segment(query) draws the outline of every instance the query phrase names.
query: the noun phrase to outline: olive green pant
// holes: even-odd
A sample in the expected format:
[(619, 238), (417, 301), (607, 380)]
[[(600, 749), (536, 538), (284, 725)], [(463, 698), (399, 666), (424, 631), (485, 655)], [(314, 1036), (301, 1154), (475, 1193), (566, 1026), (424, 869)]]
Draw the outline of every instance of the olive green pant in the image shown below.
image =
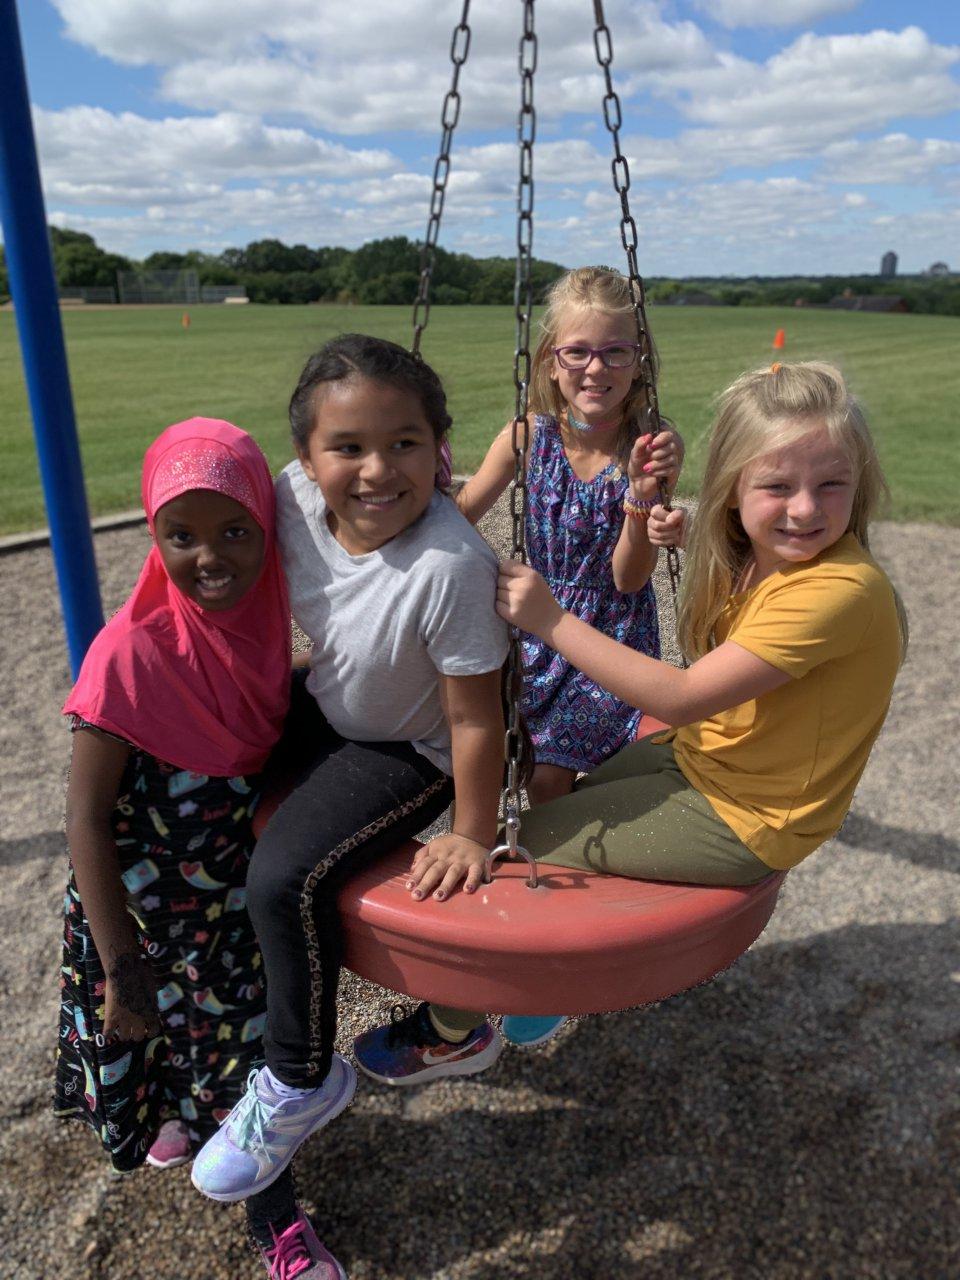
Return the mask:
[[(708, 800), (689, 784), (677, 765), (671, 745), (642, 741), (629, 745), (576, 783), (572, 793), (523, 813), (520, 842), (538, 861), (626, 877), (720, 886), (752, 885), (771, 873), (771, 868), (746, 847), (712, 808)], [(468, 1031), (482, 1021), (482, 1014), (436, 1006), (433, 1011), (438, 1021), (451, 1031)]]

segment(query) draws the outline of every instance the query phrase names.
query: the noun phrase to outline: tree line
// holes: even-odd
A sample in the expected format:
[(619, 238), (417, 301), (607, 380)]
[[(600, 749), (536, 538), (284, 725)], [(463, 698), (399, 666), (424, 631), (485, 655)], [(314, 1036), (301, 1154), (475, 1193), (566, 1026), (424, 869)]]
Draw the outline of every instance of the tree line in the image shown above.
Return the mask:
[[(159, 251), (140, 261), (103, 251), (88, 234), (51, 227), (50, 233), (55, 272), (60, 289), (116, 285), (117, 271), (195, 269), (200, 285), (243, 285), (251, 302), (279, 304), (325, 302), (411, 305), (418, 290), (421, 246), (401, 236), (372, 241), (355, 250), (336, 247), (289, 246), (274, 238), (251, 242), (244, 248), (228, 248), (216, 256), (193, 250), (182, 253)], [(510, 304), (513, 300), (515, 263), (512, 258), (478, 258), (437, 248), (431, 282), (431, 302), (439, 304)], [(559, 264), (534, 259), (531, 272), (534, 294), (539, 297), (566, 269)], [(7, 274), (0, 249), (0, 297), (9, 293)]]
[[(62, 289), (96, 286), (115, 287), (117, 271), (195, 269), (200, 285), (242, 285), (252, 302), (281, 304), (323, 302), (411, 305), (418, 289), (421, 246), (402, 235), (376, 240), (357, 248), (289, 246), (276, 239), (263, 239), (213, 255), (193, 250), (181, 253), (160, 250), (139, 261), (104, 251), (89, 234), (51, 226), (50, 235), (57, 281)], [(881, 294), (901, 297), (909, 311), (960, 316), (960, 277), (853, 275), (849, 276), (647, 279), (649, 298), (656, 303), (671, 303), (690, 293), (705, 294), (727, 306), (823, 305), (846, 290), (860, 296)], [(515, 268), (513, 258), (480, 258), (436, 248), (430, 300), (437, 304), (512, 304)], [(532, 265), (533, 291), (538, 300), (565, 269), (558, 263), (535, 259)], [(0, 302), (10, 295), (3, 251), (0, 247)]]
[(672, 303), (692, 294), (705, 294), (722, 306), (825, 306), (833, 299), (847, 292), (858, 297), (886, 296), (901, 299), (907, 311), (927, 314), (960, 315), (960, 276), (903, 275), (892, 277), (873, 275), (851, 275), (847, 276), (793, 277), (705, 277), (677, 279), (653, 278), (648, 282), (648, 295), (653, 302)]

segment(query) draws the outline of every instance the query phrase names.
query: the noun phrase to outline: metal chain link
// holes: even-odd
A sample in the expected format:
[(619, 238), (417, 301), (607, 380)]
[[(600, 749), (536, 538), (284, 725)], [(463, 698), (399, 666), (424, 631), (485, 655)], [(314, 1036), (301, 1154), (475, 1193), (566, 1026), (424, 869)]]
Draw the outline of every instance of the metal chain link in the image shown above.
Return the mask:
[[(646, 392), (646, 408), (644, 412), (644, 430), (656, 436), (661, 427), (652, 341), (647, 322), (645, 288), (637, 263), (638, 233), (636, 223), (630, 212), (628, 197), (630, 182), (628, 162), (621, 150), (619, 132), (622, 122), (622, 112), (619, 98), (614, 89), (610, 68), (613, 60), (613, 49), (610, 31), (605, 21), (602, 0), (593, 0), (595, 22), (594, 45), (597, 60), (605, 77), (605, 93), (602, 104), (605, 124), (613, 139), (614, 158), (611, 164), (614, 188), (620, 198), (621, 210), (620, 230), (622, 244), (627, 257), (628, 273), (640, 346), (640, 381)], [(680, 577), (679, 553), (674, 546), (667, 549), (667, 564), (675, 615)], [(665, 481), (659, 480), (659, 500), (667, 510), (672, 509)]]
[[(534, 76), (537, 64), (538, 45), (534, 25), (534, 0), (523, 0), (523, 32), (519, 45), (518, 63), (521, 81), (521, 99), (518, 120), (519, 166), (517, 196), (517, 248), (514, 296), (516, 339), (514, 363), (515, 415), (510, 432), (514, 459), (514, 475), (509, 487), (512, 524), (511, 558), (526, 564), (525, 524), (527, 501), (526, 471), (529, 440), (528, 394), (531, 369), (530, 325), (533, 302), (532, 271), (533, 212), (534, 205), (533, 152), (536, 129), (536, 114), (534, 106)], [(488, 856), (488, 872), (498, 855), (523, 856), (530, 866), (529, 886), (537, 887), (537, 865), (528, 852), (518, 844), (520, 829), (520, 775), (522, 740), (520, 726), (523, 662), (519, 628), (511, 626), (507, 666), (507, 724), (505, 736), (506, 782), (502, 795), (506, 841)]]
[(455, 128), (460, 114), (461, 98), (458, 88), (460, 72), (469, 52), (471, 33), (468, 23), (470, 0), (464, 0), (460, 20), (453, 30), (450, 48), (450, 59), (453, 66), (451, 85), (444, 99), (441, 114), (442, 134), (438, 155), (433, 170), (433, 182), (426, 233), (421, 249), (418, 290), (413, 309), (413, 323), (414, 333), (411, 351), (416, 356), (420, 356), (421, 336), (428, 324), (430, 307), (429, 294), (436, 253), (436, 249), (450, 168), (450, 152)]

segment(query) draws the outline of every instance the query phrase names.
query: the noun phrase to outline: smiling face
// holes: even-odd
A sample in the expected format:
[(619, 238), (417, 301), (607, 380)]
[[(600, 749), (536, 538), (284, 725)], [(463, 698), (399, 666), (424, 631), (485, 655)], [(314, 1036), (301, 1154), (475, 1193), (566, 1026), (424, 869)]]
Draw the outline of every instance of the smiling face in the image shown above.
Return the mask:
[(305, 451), (299, 455), (305, 472), (320, 488), (328, 508), (328, 524), (335, 538), (351, 555), (365, 554), (387, 543), (420, 517), (433, 497), (439, 449), (419, 396), (406, 388), (375, 382), (359, 375), (320, 387), (316, 396), (314, 425)]
[(189, 490), (165, 504), (157, 511), (154, 524), (156, 545), (170, 580), (183, 594), (207, 611), (223, 611), (237, 604), (258, 579), (264, 560), (265, 539), (263, 530), (248, 510), (232, 498), (211, 490)]
[[(636, 360), (626, 368), (608, 368), (600, 357), (594, 355), (584, 369), (574, 370), (564, 369), (554, 355), (551, 373), (561, 395), (577, 418), (591, 425), (615, 417), (640, 371)], [(571, 312), (557, 330), (556, 347), (578, 346), (595, 350), (615, 343), (634, 344), (637, 340), (636, 325), (632, 316), (616, 315), (585, 309)]]
[(849, 525), (856, 488), (854, 469), (846, 452), (830, 435), (824, 422), (815, 423), (794, 443), (760, 457), (741, 474), (732, 505), (738, 507), (742, 524), (749, 538), (760, 577), (770, 573), (782, 563), (801, 563), (811, 560), (842, 537)]

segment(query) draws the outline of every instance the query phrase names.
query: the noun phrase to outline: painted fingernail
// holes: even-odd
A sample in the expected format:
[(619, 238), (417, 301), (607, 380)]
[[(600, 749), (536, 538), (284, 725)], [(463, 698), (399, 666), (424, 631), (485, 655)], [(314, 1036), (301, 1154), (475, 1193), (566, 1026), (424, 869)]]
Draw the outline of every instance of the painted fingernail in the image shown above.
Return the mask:
[(444, 892), (441, 890), (437, 890), (434, 896), (438, 900), (443, 900), (445, 896)]
[(642, 470), (646, 473), (652, 472), (653, 468), (653, 463), (648, 463), (643, 466)]
[(423, 896), (422, 892), (419, 889), (414, 891), (412, 895), (414, 899), (421, 899)]

